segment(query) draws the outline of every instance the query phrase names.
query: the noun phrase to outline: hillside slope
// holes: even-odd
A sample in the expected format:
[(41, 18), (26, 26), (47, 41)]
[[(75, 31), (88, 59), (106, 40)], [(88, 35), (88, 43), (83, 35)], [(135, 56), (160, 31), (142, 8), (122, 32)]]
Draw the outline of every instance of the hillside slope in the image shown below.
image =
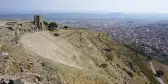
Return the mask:
[[(145, 57), (137, 52), (134, 51), (124, 46), (119, 44), (112, 40), (110, 38), (107, 34), (100, 32), (93, 31), (85, 29), (77, 29), (73, 28), (65, 29), (58, 29), (54, 31), (43, 31), (27, 33), (23, 32), (21, 35), (17, 45), (13, 41), (15, 32), (14, 31), (2, 28), (2, 29), (6, 31), (10, 31), (9, 34), (3, 34), (6, 32), (0, 33), (6, 37), (0, 37), (1, 41), (0, 42), (1, 46), (0, 55), (0, 78), (7, 79), (11, 79), (15, 81), (21, 81), (27, 84), (37, 84), (35, 83), (46, 84), (50, 83), (53, 84), (149, 84), (151, 83), (156, 84), (156, 82), (153, 78), (151, 71), (147, 67), (148, 65)], [(6, 41), (3, 40), (7, 38), (11, 38)]]
[[(62, 29), (60, 29), (54, 32), (45, 31), (34, 33), (26, 33), (22, 35), (20, 39), (21, 43), (26, 51), (32, 52), (49, 60), (50, 60), (60, 68), (59, 76), (65, 83), (72, 84), (80, 84), (78, 83), (85, 84), (116, 84), (114, 83), (123, 84), (142, 84), (149, 83), (149, 80), (141, 73), (139, 69), (132, 60), (132, 59), (125, 54), (124, 53), (120, 53), (119, 48), (120, 50), (120, 45), (116, 43), (111, 41), (107, 34), (88, 30), (84, 29), (70, 29), (66, 30)], [(55, 33), (60, 34), (59, 36), (54, 36)]]

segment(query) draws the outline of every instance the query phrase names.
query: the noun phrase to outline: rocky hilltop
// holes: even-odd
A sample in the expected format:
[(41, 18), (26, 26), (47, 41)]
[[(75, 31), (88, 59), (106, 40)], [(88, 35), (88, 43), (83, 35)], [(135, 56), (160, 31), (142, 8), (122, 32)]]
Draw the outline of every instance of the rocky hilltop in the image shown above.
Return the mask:
[(105, 33), (90, 30), (82, 28), (73, 28), (63, 29), (59, 28), (53, 31), (44, 30), (39, 31), (36, 26), (29, 22), (11, 22), (5, 25), (0, 27), (0, 65), (0, 74), (1, 82), (9, 82), (13, 84), (148, 84), (153, 83), (151, 84), (156, 84), (156, 81), (155, 81), (151, 71), (148, 68), (148, 63), (145, 57), (139, 53), (132, 50), (114, 41)]

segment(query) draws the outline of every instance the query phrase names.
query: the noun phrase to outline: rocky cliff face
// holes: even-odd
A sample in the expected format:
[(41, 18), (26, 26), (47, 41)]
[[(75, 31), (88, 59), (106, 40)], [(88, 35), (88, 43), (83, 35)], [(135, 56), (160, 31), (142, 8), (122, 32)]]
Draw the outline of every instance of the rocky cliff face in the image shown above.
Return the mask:
[[(9, 79), (16, 84), (22, 84), (23, 81), (26, 84), (38, 84), (36, 83), (45, 84), (49, 83), (54, 84), (148, 84), (152, 82), (151, 78), (147, 77), (143, 73), (142, 67), (140, 65), (146, 63), (141, 58), (139, 53), (137, 53), (121, 45), (110, 39), (107, 34), (99, 32), (87, 30), (88, 29), (76, 29), (70, 28), (68, 29), (58, 29), (55, 31), (49, 32), (51, 31), (28, 32), (21, 35), (19, 39), (19, 45), (12, 44), (10, 41), (6, 42), (2, 40), (1, 44), (0, 59), (0, 78), (4, 79), (0, 81), (8, 81)], [(153, 76), (149, 73), (148, 75)], [(145, 67), (147, 65), (142, 65)]]

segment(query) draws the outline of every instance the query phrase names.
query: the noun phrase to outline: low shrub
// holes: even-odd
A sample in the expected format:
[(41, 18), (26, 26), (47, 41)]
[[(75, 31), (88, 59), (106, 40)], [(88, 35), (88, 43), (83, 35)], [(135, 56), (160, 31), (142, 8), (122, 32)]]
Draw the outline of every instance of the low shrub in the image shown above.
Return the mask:
[(64, 29), (70, 28), (68, 26), (64, 26)]
[(58, 37), (60, 34), (56, 33), (54, 33), (54, 36)]
[(102, 64), (98, 67), (104, 68), (108, 67), (106, 66), (108, 65), (104, 63)]

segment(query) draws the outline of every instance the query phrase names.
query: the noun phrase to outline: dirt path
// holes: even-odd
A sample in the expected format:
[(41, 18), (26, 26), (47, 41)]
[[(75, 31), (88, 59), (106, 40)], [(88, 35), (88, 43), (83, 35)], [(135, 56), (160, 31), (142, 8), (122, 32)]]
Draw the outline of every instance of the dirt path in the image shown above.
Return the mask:
[(80, 67), (80, 66), (76, 64), (76, 62), (72, 60), (72, 57), (77, 56), (80, 54), (80, 51), (76, 49), (76, 47), (71, 44), (64, 39), (63, 38), (55, 37), (48, 32), (44, 31), (43, 32), (31, 33), (25, 33), (25, 34), (21, 36), (20, 41), (26, 49), (30, 50), (30, 51), (34, 52), (39, 55), (51, 60), (55, 62), (70, 66), (70, 67), (74, 67), (80, 69), (82, 69), (82, 67)]

